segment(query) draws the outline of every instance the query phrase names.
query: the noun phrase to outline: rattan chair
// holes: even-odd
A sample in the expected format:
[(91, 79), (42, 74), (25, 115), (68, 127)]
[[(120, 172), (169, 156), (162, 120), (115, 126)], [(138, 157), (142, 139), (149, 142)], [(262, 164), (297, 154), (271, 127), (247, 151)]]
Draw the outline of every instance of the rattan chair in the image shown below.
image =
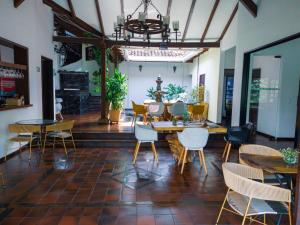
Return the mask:
[(149, 103), (148, 108), (148, 114), (150, 117), (150, 118), (154, 119), (158, 118), (159, 119), (163, 116), (164, 112), (164, 104), (161, 102), (152, 102), (154, 103)]
[[(19, 149), (21, 152), (22, 144), (23, 142), (29, 143), (29, 160), (31, 159), (32, 149), (33, 145), (32, 144), (33, 140), (37, 138), (37, 137), (34, 136), (34, 133), (40, 133), (41, 131), (41, 127), (38, 125), (26, 125), (14, 124), (10, 124), (9, 126), (8, 124), (8, 129), (9, 133), (17, 134), (16, 135), (16, 136), (9, 138), (8, 141), (11, 142), (19, 143)], [(6, 150), (5, 157), (5, 161), (7, 156), (7, 152)]]
[[(292, 225), (291, 212), (291, 192), (290, 190), (262, 183), (257, 181), (263, 181), (263, 171), (249, 166), (233, 163), (223, 163), (222, 167), (225, 181), (228, 190), (219, 213), (216, 224), (218, 223), (222, 214), (223, 210), (239, 215), (243, 217), (242, 225), (244, 225), (247, 218), (252, 222), (256, 222), (262, 224), (266, 224), (266, 215), (289, 215), (289, 224)], [(258, 216), (263, 216), (263, 222), (257, 219)], [(224, 207), (227, 202), (231, 209)]]
[(182, 163), (181, 172), (182, 175), (184, 169), (187, 153), (189, 151), (198, 151), (200, 166), (203, 164), (206, 174), (207, 174), (207, 170), (204, 153), (203, 154), (203, 149), (206, 145), (208, 140), (209, 134), (207, 129), (201, 128), (185, 128), (183, 132), (179, 133), (178, 134), (178, 139), (179, 141), (183, 146), (185, 150), (182, 151), (178, 161), (178, 166), (181, 162)]
[[(44, 143), (43, 148), (43, 155), (45, 150), (47, 139), (47, 137), (49, 137), (53, 139), (53, 148), (54, 150), (57, 139), (63, 144), (64, 150), (67, 156), (68, 152), (66, 146), (66, 142), (72, 142), (74, 149), (76, 152), (76, 148), (72, 132), (72, 130), (74, 126), (74, 120), (70, 120), (72, 121), (64, 121), (51, 125), (46, 126), (45, 133)], [(70, 139), (72, 140), (65, 140), (67, 139), (71, 138)]]
[[(247, 154), (263, 156), (278, 157), (282, 157), (282, 153), (279, 151), (270, 147), (260, 145), (252, 144), (248, 144), (246, 145), (242, 145), (239, 149), (239, 154), (243, 154), (241, 153)], [(274, 185), (281, 185), (281, 183), (286, 182), (283, 176), (278, 174), (277, 177), (274, 174), (268, 173), (264, 171), (264, 183), (266, 183)], [(247, 165), (243, 160), (239, 157), (239, 162), (242, 164)]]
[(151, 143), (151, 148), (153, 152), (154, 157), (156, 162), (158, 163), (158, 157), (154, 142), (158, 140), (158, 136), (157, 132), (153, 130), (151, 126), (135, 124), (135, 136), (137, 140), (137, 143), (134, 151), (133, 158), (133, 164), (135, 164), (137, 158), (138, 152), (139, 154), (140, 144), (143, 143)]
[(133, 100), (132, 102), (133, 112), (133, 118), (131, 126), (133, 126), (134, 123), (135, 125), (136, 120), (138, 115), (142, 115), (143, 117), (143, 122), (145, 123), (147, 119), (147, 109), (144, 105), (140, 105), (136, 104)]

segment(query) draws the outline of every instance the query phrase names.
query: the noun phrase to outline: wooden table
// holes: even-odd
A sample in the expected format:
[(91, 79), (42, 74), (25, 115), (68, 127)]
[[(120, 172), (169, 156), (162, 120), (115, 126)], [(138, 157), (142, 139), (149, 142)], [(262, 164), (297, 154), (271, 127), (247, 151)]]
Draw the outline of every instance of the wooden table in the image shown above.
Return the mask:
[[(178, 121), (177, 125), (175, 126), (173, 125), (171, 121), (159, 121), (157, 122), (151, 122), (151, 124), (154, 130), (158, 132), (172, 132), (173, 134), (168, 135), (166, 138), (169, 144), (172, 153), (175, 160), (178, 160), (179, 157), (184, 148), (180, 143), (177, 136), (176, 132), (180, 132), (184, 130), (186, 128), (204, 128), (208, 129), (209, 133), (212, 134), (224, 134), (227, 132), (227, 128), (221, 126), (214, 123), (209, 123), (207, 122), (206, 124), (198, 122), (191, 122), (186, 125), (183, 125), (182, 121)], [(186, 162), (192, 162), (192, 157), (190, 153), (187, 158)]]
[(275, 174), (289, 174), (287, 175), (297, 174), (297, 170), (298, 164), (293, 165), (289, 165), (285, 163), (282, 157), (268, 156), (262, 156), (249, 154), (241, 153), (240, 155), (240, 159), (246, 164), (252, 167), (259, 168), (267, 172)]
[(158, 132), (178, 132), (182, 131), (186, 128), (204, 128), (208, 129), (209, 133), (219, 133), (224, 134), (227, 132), (227, 128), (224, 127), (216, 124), (215, 123), (207, 122), (206, 124), (198, 122), (190, 122), (186, 125), (183, 125), (182, 121), (178, 121), (177, 125), (175, 126), (173, 125), (171, 121), (159, 121), (157, 122), (151, 122), (151, 124), (154, 130), (155, 130)]

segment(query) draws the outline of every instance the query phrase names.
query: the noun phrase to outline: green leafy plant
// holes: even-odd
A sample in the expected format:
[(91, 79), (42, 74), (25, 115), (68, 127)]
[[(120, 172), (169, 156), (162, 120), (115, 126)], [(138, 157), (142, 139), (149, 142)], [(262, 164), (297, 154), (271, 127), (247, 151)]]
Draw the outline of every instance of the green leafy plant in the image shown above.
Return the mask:
[(156, 89), (155, 91), (154, 87), (150, 87), (147, 91), (147, 95), (146, 96), (153, 100), (157, 99), (156, 98), (155, 93)]
[(289, 147), (287, 148), (281, 149), (281, 152), (283, 156), (283, 160), (288, 164), (293, 164), (297, 163), (298, 157), (298, 151), (295, 149)]
[(200, 102), (204, 101), (204, 86), (195, 86), (192, 90), (191, 94), (192, 98), (192, 101), (196, 103), (200, 103)]
[(184, 87), (175, 85), (176, 84), (168, 84), (167, 87), (163, 88), (165, 89), (167, 94), (165, 96), (168, 101), (175, 99), (177, 99), (179, 95), (180, 94), (185, 92), (185, 91)]
[(89, 81), (91, 82), (93, 86), (92, 89), (92, 93), (97, 94), (99, 94), (101, 90), (100, 85), (100, 72), (96, 70), (97, 71), (94, 71), (92, 75), (92, 79)]
[(114, 110), (118, 110), (122, 109), (123, 105), (123, 101), (124, 101), (127, 94), (128, 87), (127, 86), (127, 79), (126, 75), (121, 73), (118, 69), (115, 69), (113, 74), (109, 76), (107, 76), (106, 81), (106, 100), (111, 103), (111, 109)]
[(189, 115), (188, 111), (185, 111), (183, 114), (183, 124), (186, 125), (186, 124), (189, 120), (190, 119), (190, 115)]

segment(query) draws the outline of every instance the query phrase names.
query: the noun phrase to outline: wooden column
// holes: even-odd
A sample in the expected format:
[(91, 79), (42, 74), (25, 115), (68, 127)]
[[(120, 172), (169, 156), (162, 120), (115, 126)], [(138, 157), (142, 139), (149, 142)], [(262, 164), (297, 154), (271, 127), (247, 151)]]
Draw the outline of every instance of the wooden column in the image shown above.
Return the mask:
[[(296, 190), (294, 216), (294, 223), (292, 224), (299, 225), (300, 225), (300, 163), (298, 163), (298, 170), (297, 177)], [(298, 103), (297, 112), (296, 131), (295, 147), (297, 148), (300, 148), (300, 84), (299, 82), (299, 86)], [(300, 154), (299, 157), (300, 159)]]
[(108, 124), (109, 122), (108, 117), (107, 119), (106, 104), (106, 65), (106, 45), (104, 41), (104, 39), (101, 43), (101, 66), (100, 70), (101, 76), (101, 116), (99, 120), (98, 121), (99, 124)]

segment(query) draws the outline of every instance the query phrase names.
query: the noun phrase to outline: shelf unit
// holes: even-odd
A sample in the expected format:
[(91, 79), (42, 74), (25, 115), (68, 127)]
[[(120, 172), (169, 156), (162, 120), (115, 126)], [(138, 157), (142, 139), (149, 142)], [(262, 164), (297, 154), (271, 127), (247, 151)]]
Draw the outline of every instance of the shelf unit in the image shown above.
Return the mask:
[(9, 63), (1, 61), (0, 62), (0, 67), (5, 67), (15, 69), (23, 70), (27, 70), (27, 66), (26, 65), (16, 64)]

